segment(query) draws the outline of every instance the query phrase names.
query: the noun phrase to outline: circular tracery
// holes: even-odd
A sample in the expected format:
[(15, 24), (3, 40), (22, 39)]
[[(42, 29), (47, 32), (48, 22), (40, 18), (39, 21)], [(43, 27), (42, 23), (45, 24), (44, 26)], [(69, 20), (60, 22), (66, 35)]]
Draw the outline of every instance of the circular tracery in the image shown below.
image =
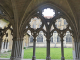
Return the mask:
[(30, 27), (34, 29), (40, 28), (42, 24), (41, 19), (40, 19), (36, 17), (35, 17), (31, 19), (30, 23)]
[(56, 28), (61, 29), (59, 30), (63, 30), (66, 29), (68, 24), (66, 20), (67, 19), (61, 18), (60, 18), (56, 20), (55, 24)]
[(42, 11), (42, 16), (47, 19), (52, 19), (55, 15), (55, 11), (54, 10), (50, 8), (47, 8)]

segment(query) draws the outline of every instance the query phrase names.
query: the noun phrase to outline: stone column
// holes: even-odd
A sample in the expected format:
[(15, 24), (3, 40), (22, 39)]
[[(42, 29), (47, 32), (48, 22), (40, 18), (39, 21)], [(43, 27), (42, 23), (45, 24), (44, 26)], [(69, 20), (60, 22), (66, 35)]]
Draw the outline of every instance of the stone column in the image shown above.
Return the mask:
[(63, 39), (62, 37), (61, 44), (61, 57), (62, 55), (61, 60), (65, 60), (64, 53), (63, 41)]
[(75, 41), (75, 59), (73, 60), (80, 60), (80, 41)]
[(35, 52), (36, 44), (36, 38), (34, 38), (33, 41), (33, 53), (32, 60), (36, 60)]
[(1, 54), (2, 42), (2, 38), (0, 38), (0, 52)]
[(75, 42), (76, 41), (72, 40), (73, 50), (73, 60), (75, 60)]
[(12, 49), (11, 58), (9, 59), (14, 60), (21, 60), (22, 58), (22, 48), (23, 40), (19, 39), (13, 39), (13, 44)]
[(79, 48), (79, 60), (80, 60), (80, 40), (79, 42), (78, 46), (79, 44), (78, 50)]
[(47, 55), (46, 60), (51, 60), (50, 53), (50, 41), (51, 40), (47, 39)]

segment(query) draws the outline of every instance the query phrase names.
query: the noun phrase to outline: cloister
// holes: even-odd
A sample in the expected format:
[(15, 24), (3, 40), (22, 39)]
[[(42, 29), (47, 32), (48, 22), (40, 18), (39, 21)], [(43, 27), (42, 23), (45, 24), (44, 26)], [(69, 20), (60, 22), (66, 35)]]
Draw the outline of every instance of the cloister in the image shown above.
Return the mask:
[[(72, 38), (73, 44), (73, 60), (80, 60), (80, 39), (79, 41), (80, 37), (80, 1), (78, 0), (74, 1), (76, 0), (0, 0), (0, 21), (1, 23), (1, 20), (5, 20), (8, 21), (8, 25), (3, 28), (1, 26), (3, 24), (0, 24), (0, 53), (1, 53), (2, 44), (3, 38), (4, 35), (8, 36), (7, 32), (5, 32), (9, 29), (11, 32), (12, 38), (13, 36), (12, 42), (13, 40), (12, 46), (12, 50), (10, 60), (22, 60), (22, 56), (23, 42), (25, 34), (30, 32), (30, 33), (33, 37), (33, 53), (32, 60), (36, 60), (35, 50), (36, 46), (36, 38), (39, 34), (41, 30), (42, 31), (46, 39), (46, 46), (47, 44), (46, 49), (46, 60), (51, 60), (50, 53), (50, 45), (51, 37), (52, 37), (54, 32), (56, 31), (59, 34), (56, 34), (60, 37), (61, 45), (61, 60), (65, 60), (64, 51), (63, 43), (64, 41), (64, 37), (66, 36), (66, 32), (68, 31), (70, 32), (70, 36), (72, 36), (73, 40)], [(61, 19), (65, 24), (62, 23), (61, 25), (59, 22)], [(5, 42), (7, 41), (8, 43), (8, 40), (5, 40)], [(7, 60), (6, 58), (5, 60)]]

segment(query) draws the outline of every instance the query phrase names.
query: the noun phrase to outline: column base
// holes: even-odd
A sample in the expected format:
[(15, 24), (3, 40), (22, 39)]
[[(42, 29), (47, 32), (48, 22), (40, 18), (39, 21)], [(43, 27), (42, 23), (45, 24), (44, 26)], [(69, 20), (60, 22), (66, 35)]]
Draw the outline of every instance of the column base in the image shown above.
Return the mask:
[(46, 60), (51, 60), (51, 57), (46, 57)]
[(65, 60), (65, 57), (61, 57), (61, 60)]
[(33, 55), (32, 60), (36, 60), (36, 56), (34, 56)]
[(11, 57), (10, 60), (21, 60), (23, 59), (19, 58)]
[(73, 60), (75, 60), (75, 51), (73, 49)]

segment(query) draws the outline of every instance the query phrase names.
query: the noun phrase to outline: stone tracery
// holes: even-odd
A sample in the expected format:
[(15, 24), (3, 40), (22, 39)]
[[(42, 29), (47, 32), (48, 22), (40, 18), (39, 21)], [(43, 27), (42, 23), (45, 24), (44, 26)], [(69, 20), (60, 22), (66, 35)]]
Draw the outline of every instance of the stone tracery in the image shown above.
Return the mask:
[[(30, 26), (29, 25), (27, 25), (27, 30), (30, 30), (31, 31), (31, 35), (35, 38), (33, 39), (33, 57), (32, 57), (32, 60), (35, 60), (37, 58), (35, 57), (35, 48), (36, 48), (36, 38), (39, 34), (40, 31), (43, 31), (44, 32), (44, 36), (46, 37), (46, 41), (47, 41), (47, 57), (46, 57), (46, 60), (50, 60), (52, 58), (50, 57), (50, 39), (53, 34), (54, 31), (57, 31), (58, 32), (58, 36), (60, 36), (61, 39), (60, 40), (61, 41), (61, 53), (62, 53), (62, 57), (61, 57), (61, 60), (64, 60), (66, 58), (64, 57), (64, 48), (63, 48), (63, 41), (65, 40), (63, 39), (65, 35), (64, 35), (66, 33), (66, 31), (68, 31), (68, 30), (71, 31), (71, 29), (69, 28), (69, 23), (66, 22), (68, 18), (62, 15), (61, 11), (57, 17), (55, 13), (55, 16), (53, 18), (51, 17), (51, 19), (49, 18), (48, 19), (43, 18), (44, 16), (39, 16), (40, 13), (42, 12), (41, 10), (39, 13), (34, 13), (34, 17), (36, 17), (36, 15), (35, 14), (38, 14), (38, 16), (37, 17), (39, 17), (41, 20), (42, 21), (42, 24), (40, 23), (41, 27), (37, 26), (37, 24), (35, 25), (35, 27), (33, 26), (34, 24), (33, 24), (35, 22), (31, 23), (32, 22), (32, 19), (31, 19)], [(64, 22), (64, 24), (61, 24), (61, 22)], [(59, 21), (62, 21), (59, 23)], [(60, 25), (57, 25), (60, 24)], [(55, 18), (55, 19), (54, 18)], [(60, 26), (60, 27), (59, 26)], [(62, 28), (61, 28), (62, 27)], [(35, 29), (34, 29), (35, 28)]]
[[(39, 35), (39, 32), (42, 30), (44, 32), (44, 34), (46, 36), (48, 42), (47, 43), (48, 45), (47, 46), (49, 46), (50, 43), (50, 37), (52, 36), (54, 31), (57, 31), (58, 32), (58, 34), (61, 38), (65, 36), (65, 34), (68, 29), (70, 31), (70, 33), (72, 33), (72, 30), (69, 27), (70, 23), (66, 29), (62, 30), (57, 29), (55, 25), (55, 21), (56, 21), (56, 19), (58, 19), (60, 15), (61, 16), (64, 12), (61, 11), (59, 12), (57, 11), (58, 8), (57, 9), (56, 8), (54, 9), (56, 13), (55, 13), (55, 17), (49, 20), (49, 19), (46, 19), (46, 20), (41, 16), (41, 12), (39, 11), (39, 12), (37, 12), (38, 13), (38, 15), (42, 22), (42, 26), (38, 28), (34, 29), (31, 28), (31, 26), (28, 24), (29, 23), (28, 20), (26, 20), (27, 22), (25, 22), (26, 24), (23, 25), (22, 23), (22, 26), (23, 26), (27, 24), (26, 30), (23, 30), (24, 29), (24, 27), (18, 28), (22, 30), (19, 30), (19, 34), (15, 33), (15, 35), (14, 35), (14, 40), (19, 40), (20, 41), (20, 39), (22, 40), (23, 34), (20, 37), (19, 36), (17, 37), (16, 35), (18, 35), (20, 34), (23, 33), (23, 31), (24, 31), (24, 34), (27, 30), (30, 30), (31, 31), (31, 35), (33, 35), (35, 40), (34, 41), (36, 40), (35, 37), (37, 37)], [(14, 26), (13, 28), (15, 31), (17, 31), (18, 25), (16, 29), (14, 29), (15, 26), (18, 24), (14, 25)], [(16, 43), (16, 44), (13, 45), (17, 45), (17, 43), (19, 44), (20, 42), (16, 41), (13, 42)], [(18, 57), (17, 55), (12, 54), (13, 59), (16, 56)], [(49, 53), (47, 52), (48, 54), (47, 54), (47, 57), (51, 57), (49, 56), (50, 52)], [(59, 14), (58, 18), (57, 18), (57, 14)], [(51, 26), (53, 26), (53, 29), (51, 29)], [(31, 14), (31, 15), (29, 14), (30, 16), (32, 16), (33, 14)], [(45, 28), (43, 29), (43, 27), (45, 25)], [(46, 48), (51, 49), (49, 47)], [(65, 18), (66, 20), (69, 20)], [(34, 54), (34, 57), (35, 57), (35, 54)], [(48, 58), (45, 58), (49, 60)], [(16, 19), (15, 20), (17, 22)], [(63, 39), (61, 41), (63, 41)], [(15, 49), (13, 49), (14, 51)], [(62, 55), (63, 57), (65, 57)], [(52, 7), (51, 7), (52, 10)], [(29, 16), (28, 17), (30, 18)], [(36, 16), (33, 16), (36, 17)], [(33, 17), (30, 17), (33, 18)], [(50, 50), (47, 50), (50, 51)], [(21, 31), (21, 33), (20, 32)], [(35, 44), (34, 45), (35, 46)], [(21, 48), (21, 47), (19, 46)], [(34, 52), (35, 53), (35, 51)], [(49, 8), (49, 7), (48, 8)], [(15, 15), (15, 14), (14, 14)], [(66, 15), (65, 15), (66, 16)], [(64, 17), (63, 17), (64, 18)], [(24, 20), (24, 19), (23, 19)], [(29, 19), (30, 20), (30, 19)], [(28, 22), (28, 23), (27, 22)], [(71, 27), (72, 28), (72, 27)], [(71, 34), (72, 35), (72, 34)], [(16, 36), (16, 37), (15, 37)], [(16, 43), (17, 42), (17, 43)], [(34, 42), (35, 43), (35, 42)], [(14, 46), (15, 47), (15, 46)], [(18, 50), (18, 49), (17, 49)]]

